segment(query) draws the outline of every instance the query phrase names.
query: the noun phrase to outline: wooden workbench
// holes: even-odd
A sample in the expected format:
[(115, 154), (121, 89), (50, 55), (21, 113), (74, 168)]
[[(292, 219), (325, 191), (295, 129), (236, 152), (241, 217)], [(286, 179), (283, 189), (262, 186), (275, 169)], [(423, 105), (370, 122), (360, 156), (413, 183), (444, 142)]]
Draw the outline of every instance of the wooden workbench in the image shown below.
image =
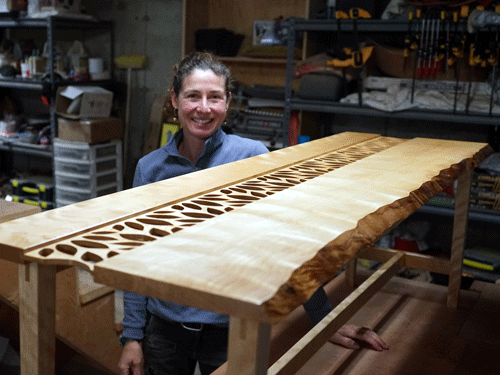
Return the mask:
[[(41, 230), (27, 237), (28, 228), (37, 228), (41, 220), (26, 218), (0, 225), (0, 257), (25, 264), (20, 275), (22, 374), (53, 374), (54, 283), (57, 265), (77, 265), (92, 272), (96, 281), (110, 286), (230, 315), (228, 370), (229, 374), (292, 374), (403, 265), (429, 269), (450, 275), (448, 305), (456, 306), (458, 302), (462, 257), (466, 230), (471, 170), (492, 151), (486, 144), (432, 139), (406, 140), (359, 133), (344, 133), (263, 155), (46, 212)], [(340, 268), (362, 250), (365, 258), (387, 258), (388, 262), (268, 370), (270, 328), (309, 298), (317, 288), (332, 279)], [(452, 258), (448, 261), (439, 261), (432, 258), (369, 248), (382, 234), (412, 213), (458, 177)], [(354, 283), (354, 267), (348, 267), (348, 278)]]
[(0, 199), (0, 223), (12, 220), (31, 215), (37, 213), (41, 212), (41, 208), (38, 206), (30, 205), (17, 202), (13, 202), (4, 200), (5, 199)]
[[(112, 294), (102, 292), (103, 288), (95, 288), (94, 284), (90, 293), (84, 293), (87, 289), (82, 288), (81, 275), (78, 269), (71, 267), (58, 271), (56, 281), (56, 311), (55, 330), (58, 338), (91, 361), (92, 365), (99, 368), (106, 368), (108, 372), (117, 373), (117, 365), (121, 351), (118, 345), (118, 339), (119, 335), (114, 324), (114, 298)], [(0, 258), (0, 301), (4, 303), (6, 308), (0, 308), (0, 319), (3, 328), (14, 338), (18, 336), (18, 316), (16, 316), (20, 303), (19, 290), (18, 269), (25, 266)], [(17, 219), (42, 212), (40, 207), (16, 202), (0, 200), (0, 223)]]

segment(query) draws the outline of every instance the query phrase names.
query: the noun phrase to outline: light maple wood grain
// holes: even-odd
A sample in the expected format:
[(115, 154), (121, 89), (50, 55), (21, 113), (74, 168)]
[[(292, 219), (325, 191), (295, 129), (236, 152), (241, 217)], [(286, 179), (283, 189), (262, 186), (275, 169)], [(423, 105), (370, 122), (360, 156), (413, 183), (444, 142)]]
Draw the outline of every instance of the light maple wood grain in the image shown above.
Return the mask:
[(56, 266), (42, 266), (35, 263), (31, 263), (19, 266), (20, 316), (20, 344), (22, 348), (21, 364), (21, 374), (26, 375), (54, 374), (55, 368), (55, 293)]
[(463, 253), (464, 255), (466, 236), (468, 223), (467, 218), (469, 210), (470, 194), (470, 189), (472, 181), (472, 171), (467, 171), (458, 178), (457, 185), (457, 193), (455, 197), (455, 213), (454, 222), (452, 243), (450, 264), (449, 289), (447, 303), (448, 307), (457, 308), (458, 306), (462, 277)]
[(253, 375), (263, 374), (267, 372), (270, 340), (271, 334), (271, 324), (239, 319), (235, 317), (231, 317), (229, 328), (228, 355), (228, 371), (230, 374)]
[[(282, 169), (304, 161), (306, 166), (311, 158), (342, 149), (348, 154), (351, 146), (366, 142), (378, 136), (347, 133), (250, 159), (100, 198), (51, 212), (37, 219), (45, 226), (26, 235), (26, 228), (36, 228), (36, 223), (22, 218), (0, 226), (0, 257), (22, 261), (27, 259), (45, 264), (81, 264), (93, 270), (96, 281), (111, 286), (231, 315), (234, 322), (249, 322), (256, 327), (279, 321), (307, 299), (322, 284), (332, 279), (338, 270), (361, 249), (370, 245), (385, 231), (406, 217), (455, 179), (478, 164), (491, 150), (487, 145), (478, 143), (421, 139), (397, 142), (365, 152), (360, 148), (352, 148), (354, 160), (295, 183), (286, 182), (293, 175), (281, 173)], [(267, 176), (288, 188), (272, 191), (249, 204), (248, 197), (236, 198), (246, 202), (222, 214), (211, 215), (210, 220), (197, 220), (195, 225), (151, 242), (146, 236), (125, 234), (130, 238), (144, 238), (149, 244), (127, 249), (105, 260), (94, 253), (83, 254), (80, 259), (73, 259), (67, 243), (59, 248), (65, 256), (48, 256), (55, 253), (50, 247), (92, 232), (92, 246), (101, 247), (98, 230), (119, 222), (137, 229), (139, 225), (129, 219), (227, 187), (230, 192), (242, 191), (234, 185), (272, 172), (277, 176)], [(248, 344), (256, 358), (255, 363), (240, 362), (242, 351), (232, 350), (230, 362), (241, 363), (252, 372), (263, 373), (267, 355), (266, 342), (256, 335)], [(240, 336), (234, 335), (233, 346), (245, 343)], [(78, 240), (79, 246), (88, 247), (91, 242)], [(37, 298), (28, 297), (32, 306), (37, 304)], [(41, 328), (35, 325), (35, 335), (40, 334)], [(334, 157), (345, 158), (340, 152)]]
[(368, 140), (380, 137), (374, 134), (344, 133), (312, 142), (307, 145), (299, 145), (228, 164), (200, 171), (194, 174), (190, 174), (123, 191), (56, 209), (43, 212), (35, 219), (28, 217), (0, 224), (0, 258), (20, 262), (25, 253), (50, 242), (54, 242), (66, 238), (145, 212), (151, 211), (229, 185), (271, 172), (326, 153)]
[(466, 170), (476, 165), (488, 148), (485, 144), (427, 139), (413, 139), (238, 209), (97, 264), (94, 273), (97, 282), (197, 307), (255, 320), (276, 322), (309, 298), (320, 285), (332, 279), (337, 271), (362, 248), (369, 246), (386, 230), (405, 218)]

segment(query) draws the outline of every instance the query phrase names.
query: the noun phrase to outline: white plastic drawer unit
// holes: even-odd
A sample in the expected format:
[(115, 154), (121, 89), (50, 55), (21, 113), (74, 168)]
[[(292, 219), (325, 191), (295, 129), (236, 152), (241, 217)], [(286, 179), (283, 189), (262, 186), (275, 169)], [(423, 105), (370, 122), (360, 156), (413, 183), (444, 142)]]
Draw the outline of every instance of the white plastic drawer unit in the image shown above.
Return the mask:
[(98, 159), (94, 162), (83, 160), (78, 160), (54, 157), (54, 163), (55, 173), (66, 173), (90, 176), (91, 177), (99, 173), (115, 170), (121, 171), (121, 157), (112, 156)]
[(121, 173), (115, 169), (116, 170), (107, 171), (96, 174), (92, 176), (88, 176), (79, 174), (65, 173), (55, 172), (56, 190), (60, 188), (71, 188), (87, 190), (92, 194), (104, 186), (112, 184), (121, 185)]
[(120, 140), (116, 140), (100, 144), (90, 144), (83, 142), (68, 141), (61, 139), (54, 139), (54, 158), (63, 159), (70, 159), (76, 161), (82, 161), (95, 162), (100, 159), (106, 157), (115, 156), (121, 160), (122, 149)]

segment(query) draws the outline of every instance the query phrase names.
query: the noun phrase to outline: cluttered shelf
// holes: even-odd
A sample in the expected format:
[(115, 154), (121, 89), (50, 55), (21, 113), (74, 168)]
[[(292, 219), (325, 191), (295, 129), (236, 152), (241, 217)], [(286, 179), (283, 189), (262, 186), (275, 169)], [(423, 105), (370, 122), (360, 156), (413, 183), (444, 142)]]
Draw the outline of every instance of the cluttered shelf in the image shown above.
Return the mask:
[(0, 138), (0, 151), (7, 151), (26, 154), (48, 158), (52, 157), (52, 146), (48, 145), (40, 145), (24, 142), (18, 139), (14, 140), (7, 140)]
[(8, 78), (2, 77), (0, 80), (0, 87), (5, 88), (25, 89), (38, 90), (43, 90), (43, 84), (41, 80), (30, 79), (18, 78)]
[[(368, 19), (317, 19), (291, 18), (287, 20), (289, 27), (293, 27), (297, 31), (333, 31), (352, 32), (356, 29), (360, 32), (402, 32), (415, 31), (419, 25), (416, 22), (409, 25), (408, 21), (402, 20), (390, 20)], [(463, 25), (461, 25), (462, 31), (463, 29)]]
[[(500, 224), (500, 213), (492, 213), (491, 210), (486, 210), (474, 209), (470, 208), (468, 216), (468, 220), (472, 220), (495, 224)], [(453, 217), (455, 212), (453, 207), (440, 206), (431, 204), (426, 204), (420, 208), (417, 212), (428, 214), (444, 216), (449, 217)]]
[[(424, 12), (417, 18), (407, 20), (403, 14), (398, 20), (364, 19), (316, 19), (288, 18), (288, 56), (286, 70), (285, 105), (283, 116), (285, 139), (292, 141), (298, 133), (296, 128), (297, 118), (296, 112), (326, 113), (376, 118), (412, 120), (436, 123), (454, 123), (469, 127), (481, 127), (478, 132), (491, 134), (496, 133), (500, 120), (500, 104), (496, 93), (500, 86), (497, 82), (498, 38), (493, 50), (487, 50), (483, 41), (490, 40), (499, 32), (498, 24), (480, 27), (471, 17), (482, 13), (475, 11), (474, 15), (453, 17), (451, 12), (441, 13)], [(468, 216), (470, 220), (495, 224), (500, 223), (500, 192), (494, 189), (482, 187), (473, 191)], [(454, 203), (449, 201), (443, 202), (430, 202), (419, 209), (420, 213), (450, 217), (454, 215)], [(293, 53), (303, 33), (310, 48), (308, 56), (298, 64), (292, 60)], [(487, 177), (494, 180), (499, 174), (495, 172)], [(337, 46), (349, 47), (350, 52)], [(468, 28), (468, 22), (476, 27)]]
[[(44, 81), (38, 79), (26, 78), (6, 78), (2, 77), (0, 80), (0, 87), (3, 88), (18, 89), (22, 89), (35, 90), (42, 91), (44, 86)], [(58, 86), (66, 86), (71, 85), (75, 86), (82, 85), (88, 85), (108, 87), (114, 82), (110, 79), (106, 80), (86, 80), (78, 81), (70, 79), (66, 79), (58, 82)]]
[[(391, 20), (352, 18), (320, 19), (291, 18), (287, 20), (289, 36), (285, 94), (284, 131), (291, 123), (291, 111), (342, 114), (414, 120), (433, 121), (492, 126), (497, 127), (500, 122), (500, 108), (496, 92), (499, 86), (495, 75), (498, 62), (498, 46), (487, 48), (484, 41), (498, 33), (498, 13), (475, 10), (467, 16), (452, 17), (451, 11), (439, 14), (423, 12), (418, 18)], [(307, 32), (308, 43), (315, 43), (316, 50), (299, 64), (292, 61), (292, 53), (303, 32)], [(477, 16), (490, 15), (490, 21), (480, 21)], [(344, 42), (349, 43), (349, 52), (341, 48)], [(292, 86), (298, 83), (299, 91), (292, 90)]]
[[(114, 21), (99, 21), (85, 14), (79, 14), (64, 16), (25, 17), (21, 14), (17, 17), (13, 16), (0, 18), (0, 30), (7, 48), (0, 58), (3, 64), (0, 73), (0, 86), (16, 105), (16, 112), (3, 119), (5, 123), (0, 125), (0, 149), (5, 157), (2, 161), (2, 172), (13, 170), (13, 165), (22, 158), (15, 158), (15, 154), (39, 156), (49, 160), (53, 157), (51, 142), (58, 134), (57, 117), (55, 111), (55, 98), (60, 87), (83, 86), (114, 89)], [(102, 38), (106, 39), (107, 47), (102, 52), (105, 56), (91, 56), (84, 43), (102, 43)], [(31, 44), (25, 44), (26, 35), (33, 38)], [(24, 164), (18, 163), (21, 168), (26, 168)], [(22, 124), (23, 119), (29, 120)]]
[[(493, 224), (500, 224), (500, 153), (497, 152), (490, 155), (473, 171), (469, 200), (469, 206), (468, 219), (475, 221)], [(452, 218), (455, 214), (455, 207), (456, 185), (452, 184), (443, 191), (430, 199), (428, 203), (422, 206), (417, 212), (425, 214), (437, 215)]]
[(237, 57), (220, 57), (221, 62), (232, 64), (230, 63), (253, 64), (273, 64), (286, 66), (286, 58), (267, 58), (247, 57), (239, 56)]
[(326, 112), (340, 114), (394, 118), (418, 120), (426, 120), (461, 123), (479, 125), (498, 126), (500, 122), (500, 116), (489, 114), (489, 112), (483, 112), (469, 111), (469, 113), (454, 111), (431, 109), (409, 109), (402, 111), (387, 112), (365, 105), (361, 105), (337, 102), (326, 102), (323, 100), (315, 100), (296, 98), (291, 98), (290, 103), (291, 109), (296, 110), (314, 112)]
[(9, 16), (0, 18), (0, 28), (45, 28), (51, 24), (57, 24), (58, 28), (85, 29), (95, 28), (97, 26), (100, 28), (109, 28), (113, 27), (113, 21), (99, 21), (92, 17), (82, 18), (70, 18), (54, 16), (39, 18), (13, 17)]

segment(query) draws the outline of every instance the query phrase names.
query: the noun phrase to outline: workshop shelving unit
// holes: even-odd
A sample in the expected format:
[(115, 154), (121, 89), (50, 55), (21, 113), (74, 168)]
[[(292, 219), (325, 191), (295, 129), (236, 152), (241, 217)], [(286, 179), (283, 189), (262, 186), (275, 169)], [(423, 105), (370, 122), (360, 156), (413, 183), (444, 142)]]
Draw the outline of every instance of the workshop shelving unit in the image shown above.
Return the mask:
[[(40, 94), (48, 94), (49, 104), (48, 112), (50, 116), (51, 142), (57, 135), (57, 117), (55, 111), (55, 94), (59, 86), (70, 85), (88, 85), (111, 86), (113, 81), (114, 73), (114, 26), (112, 21), (96, 21), (84, 19), (55, 17), (39, 18), (0, 18), (0, 28), (3, 32), (4, 37), (10, 37), (14, 30), (40, 30), (40, 34), (45, 32), (49, 53), (47, 74), (44, 79), (0, 78), (0, 88), (15, 90), (25, 90), (34, 91)], [(60, 80), (55, 73), (55, 47), (58, 40), (58, 31), (69, 30), (81, 32), (83, 36), (86, 31), (103, 31), (109, 35), (109, 55), (106, 60), (110, 73), (110, 80), (77, 81), (71, 80)], [(21, 142), (0, 142), (0, 154), (5, 154), (4, 161), (14, 154), (22, 154), (42, 157), (50, 161), (53, 157), (53, 150), (52, 145), (45, 146), (41, 145), (26, 144)], [(5, 169), (8, 165), (1, 164), (0, 168)]]
[[(289, 37), (288, 41), (286, 75), (284, 122), (285, 133), (287, 133), (291, 110), (369, 116), (421, 120), (446, 121), (460, 123), (472, 123), (476, 125), (498, 126), (500, 122), (500, 116), (491, 113), (463, 112), (458, 111), (414, 110), (409, 110), (393, 112), (385, 112), (360, 104), (347, 104), (335, 102), (301, 99), (292, 97), (293, 65), (293, 52), (295, 48), (297, 32), (334, 32), (339, 31), (339, 24), (334, 20), (312, 20), (300, 18), (290, 18), (288, 22)], [(365, 19), (357, 19), (356, 26), (359, 33), (381, 32), (408, 33), (408, 22), (402, 21), (392, 21)], [(341, 32), (354, 32), (354, 20), (341, 20)], [(411, 27), (414, 32), (418, 30), (418, 23), (413, 23)], [(288, 139), (288, 134), (284, 137)]]
[[(340, 31), (344, 33), (352, 33), (356, 31), (362, 34), (372, 33), (376, 32), (405, 34), (409, 32), (419, 32), (420, 24), (414, 21), (409, 25), (408, 21), (398, 20), (358, 19), (357, 20), (343, 19), (338, 21), (333, 19), (309, 19), (292, 17), (287, 20), (288, 36), (286, 71), (285, 102), (283, 117), (283, 139), (285, 146), (288, 144), (291, 118), (292, 111), (324, 113), (412, 120), (443, 122), (451, 122), (474, 126), (485, 126), (496, 132), (500, 123), (500, 115), (484, 112), (436, 110), (415, 109), (392, 112), (386, 112), (367, 106), (362, 103), (354, 104), (298, 98), (293, 96), (293, 83), (294, 53), (299, 35), (307, 33), (305, 39), (310, 38), (312, 33), (321, 32), (334, 33)], [(469, 219), (486, 222), (495, 223), (500, 223), (500, 214), (480, 212), (469, 210)], [(454, 216), (454, 208), (425, 205), (420, 211), (424, 213), (449, 217)], [(465, 20), (461, 20), (457, 26), (457, 32), (467, 32)]]

